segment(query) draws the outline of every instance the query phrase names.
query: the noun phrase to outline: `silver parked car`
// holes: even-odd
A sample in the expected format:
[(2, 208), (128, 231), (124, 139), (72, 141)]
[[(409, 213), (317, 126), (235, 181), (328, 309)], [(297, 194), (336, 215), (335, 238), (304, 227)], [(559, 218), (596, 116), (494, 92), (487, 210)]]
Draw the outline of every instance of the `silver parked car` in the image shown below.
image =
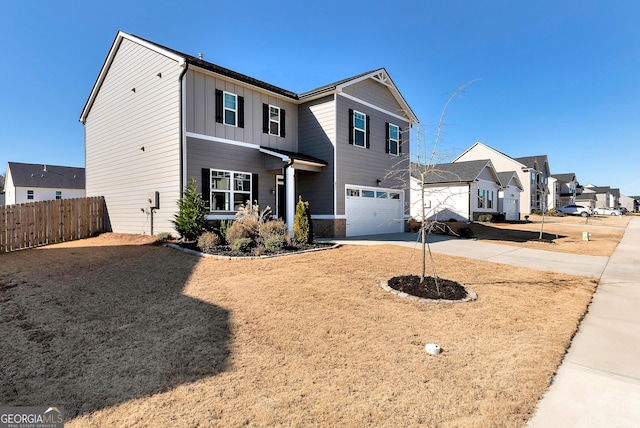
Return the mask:
[(580, 205), (570, 204), (572, 205), (568, 205), (561, 207), (557, 207), (557, 211), (567, 214), (574, 215), (579, 215), (585, 217), (589, 216), (593, 214), (591, 208)]
[(612, 215), (616, 216), (623, 215), (622, 211), (617, 209), (611, 208), (603, 207), (601, 208), (596, 208), (595, 210), (595, 214), (602, 215)]

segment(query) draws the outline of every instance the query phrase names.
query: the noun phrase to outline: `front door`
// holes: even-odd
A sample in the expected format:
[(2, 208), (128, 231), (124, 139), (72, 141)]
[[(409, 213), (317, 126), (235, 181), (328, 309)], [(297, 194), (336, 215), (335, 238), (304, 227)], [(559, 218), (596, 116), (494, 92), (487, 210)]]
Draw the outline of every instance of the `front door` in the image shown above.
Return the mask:
[(276, 175), (276, 217), (281, 219), (286, 222), (286, 202), (285, 181), (283, 175)]

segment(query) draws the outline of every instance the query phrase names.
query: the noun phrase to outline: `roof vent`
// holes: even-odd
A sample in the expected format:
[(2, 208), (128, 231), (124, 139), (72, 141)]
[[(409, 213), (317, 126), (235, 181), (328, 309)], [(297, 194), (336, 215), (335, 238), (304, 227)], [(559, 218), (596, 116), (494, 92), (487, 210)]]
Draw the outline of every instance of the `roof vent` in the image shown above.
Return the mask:
[(43, 166), (43, 171), (46, 172), (47, 170), (47, 166), (45, 163)]
[(200, 60), (203, 60), (203, 54), (201, 53), (199, 53), (198, 56)]

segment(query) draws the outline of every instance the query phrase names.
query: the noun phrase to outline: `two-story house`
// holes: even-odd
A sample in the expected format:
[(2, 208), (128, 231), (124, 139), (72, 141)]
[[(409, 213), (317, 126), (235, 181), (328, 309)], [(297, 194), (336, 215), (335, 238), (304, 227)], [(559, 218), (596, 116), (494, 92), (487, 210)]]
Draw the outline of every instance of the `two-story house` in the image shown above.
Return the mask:
[(491, 160), (497, 172), (507, 172), (514, 171), (517, 175), (523, 189), (519, 202), (521, 215), (529, 215), (533, 210), (546, 209), (546, 199), (549, 192), (548, 187), (548, 178), (550, 175), (549, 163), (546, 155), (513, 158), (490, 147), (480, 142), (477, 142), (452, 161), (455, 162), (486, 159)]
[(54, 165), (13, 162), (8, 162), (4, 188), (5, 194), (5, 204), (10, 205), (50, 200), (76, 198), (85, 197), (85, 169), (80, 167), (74, 167)]
[(257, 202), (261, 207), (270, 206), (274, 215), (284, 219), (292, 231), (295, 205), (299, 197), (309, 202), (316, 236), (341, 236), (402, 231), (408, 212), (408, 192), (398, 190), (403, 179), (408, 182), (408, 175), (389, 179), (386, 173), (409, 159), (409, 130), (418, 120), (384, 68), (371, 71), (303, 93), (295, 93), (124, 32), (118, 32), (80, 117), (85, 129), (87, 196), (105, 196), (111, 230), (126, 233), (150, 233), (152, 220), (155, 231), (171, 231), (178, 200), (188, 182), (193, 178), (209, 205), (209, 220), (232, 219), (239, 206), (249, 201)]
[(552, 174), (549, 179), (550, 183), (554, 179), (555, 187), (555, 192), (549, 193), (554, 195), (553, 201), (550, 198), (549, 205), (549, 209), (576, 203), (576, 198), (581, 194), (582, 189), (576, 177), (575, 173), (562, 173), (560, 174)]

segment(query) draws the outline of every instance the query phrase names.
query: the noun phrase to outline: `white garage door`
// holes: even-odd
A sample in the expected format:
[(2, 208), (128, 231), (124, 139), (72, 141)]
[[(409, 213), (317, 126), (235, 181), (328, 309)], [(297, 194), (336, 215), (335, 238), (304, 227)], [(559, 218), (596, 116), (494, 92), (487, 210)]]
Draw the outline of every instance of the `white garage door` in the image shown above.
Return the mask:
[(401, 191), (390, 189), (378, 189), (347, 186), (346, 195), (346, 236), (353, 236), (373, 234), (395, 233), (404, 231), (404, 224), (403, 195)]
[(504, 198), (504, 211), (506, 220), (519, 220), (518, 204), (516, 199)]

